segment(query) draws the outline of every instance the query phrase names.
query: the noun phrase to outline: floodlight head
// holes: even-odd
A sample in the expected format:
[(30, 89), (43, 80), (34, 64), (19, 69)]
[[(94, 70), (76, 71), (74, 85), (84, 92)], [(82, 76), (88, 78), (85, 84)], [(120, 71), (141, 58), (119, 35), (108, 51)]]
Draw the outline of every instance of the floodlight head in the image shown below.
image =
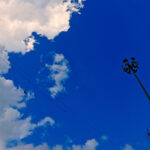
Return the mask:
[[(143, 90), (149, 101), (150, 101), (150, 96), (146, 90), (142, 83), (138, 77), (136, 73), (139, 67), (139, 65), (135, 58), (133, 57), (132, 56), (129, 60), (125, 59), (124, 61), (123, 59), (123, 65), (121, 66), (123, 70), (124, 71), (129, 74), (131, 74), (132, 73), (135, 77)], [(150, 131), (147, 132), (149, 133), (147, 133), (150, 138)]]
[(139, 68), (139, 64), (138, 63), (134, 57), (132, 57), (128, 60), (129, 59), (124, 59), (123, 62), (122, 68), (124, 72), (129, 73), (127, 74), (136, 73), (138, 68)]

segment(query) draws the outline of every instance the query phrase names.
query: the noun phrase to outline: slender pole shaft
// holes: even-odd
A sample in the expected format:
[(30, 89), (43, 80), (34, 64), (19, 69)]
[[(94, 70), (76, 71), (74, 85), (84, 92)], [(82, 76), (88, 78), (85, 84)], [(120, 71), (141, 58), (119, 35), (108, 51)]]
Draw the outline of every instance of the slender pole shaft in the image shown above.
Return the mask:
[(136, 74), (136, 73), (133, 72), (133, 73), (136, 78), (138, 82), (142, 88), (148, 99), (150, 102), (150, 97), (143, 85), (142, 83)]

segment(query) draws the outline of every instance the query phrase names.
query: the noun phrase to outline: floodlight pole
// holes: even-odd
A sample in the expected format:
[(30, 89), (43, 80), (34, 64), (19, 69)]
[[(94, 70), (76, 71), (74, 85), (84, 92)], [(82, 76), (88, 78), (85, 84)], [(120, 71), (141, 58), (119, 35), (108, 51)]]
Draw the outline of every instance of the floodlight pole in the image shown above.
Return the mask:
[(133, 73), (138, 82), (146, 95), (149, 101), (150, 101), (150, 97), (148, 93), (140, 80), (136, 74), (137, 73)]
[(140, 85), (147, 97), (150, 102), (150, 96), (146, 90), (142, 83), (136, 74), (137, 70), (139, 67), (139, 65), (137, 61), (135, 61), (135, 58), (131, 58), (131, 63), (126, 59), (122, 62), (126, 65), (124, 66), (122, 66), (122, 68), (125, 72), (129, 74), (133, 73), (133, 74)]

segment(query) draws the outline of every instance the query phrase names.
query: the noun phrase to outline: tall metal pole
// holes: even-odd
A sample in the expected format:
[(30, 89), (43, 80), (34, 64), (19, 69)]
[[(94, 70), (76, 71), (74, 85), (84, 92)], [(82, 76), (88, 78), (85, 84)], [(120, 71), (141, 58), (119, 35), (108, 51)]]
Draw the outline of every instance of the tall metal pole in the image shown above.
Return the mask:
[(135, 58), (132, 57), (129, 62), (128, 58), (127, 60), (126, 58), (123, 62), (124, 63), (124, 67), (123, 65), (122, 68), (126, 73), (131, 74), (133, 73), (138, 82), (146, 95), (149, 101), (150, 101), (150, 97), (148, 93), (140, 80), (136, 74), (138, 67), (139, 69), (139, 64), (138, 63), (135, 59)]
[(136, 74), (137, 73), (133, 73), (138, 82), (146, 95), (149, 101), (150, 101), (150, 97), (148, 93), (144, 87), (140, 80)]

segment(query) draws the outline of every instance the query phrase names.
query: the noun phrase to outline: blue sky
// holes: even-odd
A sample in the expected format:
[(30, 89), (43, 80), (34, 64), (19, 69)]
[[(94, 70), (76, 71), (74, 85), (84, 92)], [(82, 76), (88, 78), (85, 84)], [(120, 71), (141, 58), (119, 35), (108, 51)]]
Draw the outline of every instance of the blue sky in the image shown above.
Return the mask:
[[(150, 140), (147, 136), (146, 132), (146, 128), (150, 128), (149, 111), (150, 104), (144, 93), (133, 76), (124, 73), (121, 68), (122, 60), (126, 58), (134, 57), (139, 61), (140, 67), (137, 74), (146, 88), (150, 93), (149, 64), (150, 47), (149, 43), (150, 37), (149, 35), (150, 31), (150, 12), (149, 7), (150, 3), (148, 0), (140, 1), (131, 0), (121, 1), (117, 0), (97, 1), (93, 2), (88, 0), (83, 3), (85, 7), (80, 9), (81, 15), (75, 12), (70, 17), (70, 28), (61, 30), (63, 31), (55, 34), (54, 38), (48, 37), (43, 29), (42, 36), (36, 32), (31, 33), (35, 40), (34, 48), (28, 52), (12, 50), (7, 46), (7, 42), (4, 42), (4, 46), (8, 49), (8, 53), (10, 65), (10, 69), (1, 75), (6, 79), (4, 80), (12, 80), (16, 88), (20, 88), (24, 91), (35, 93), (33, 99), (27, 101), (25, 93), (23, 101), (26, 101), (26, 107), (16, 109), (22, 114), (18, 119), (23, 120), (31, 116), (32, 123), (37, 125), (35, 129), (31, 128), (32, 134), (27, 135), (22, 138), (6, 138), (7, 145), (14, 150), (18, 150), (17, 147), (21, 143), (22, 148), (29, 150), (39, 150), (44, 149), (61, 150), (61, 147), (55, 147), (56, 145), (62, 146), (64, 150), (70, 149), (75, 150), (112, 150), (116, 149), (121, 150), (148, 150), (150, 147)], [(55, 84), (61, 88), (62, 85), (64, 89), (59, 89), (55, 96), (53, 97), (49, 87), (54, 87)], [(63, 78), (56, 84), (54, 79), (55, 71), (63, 74)], [(41, 126), (39, 121), (46, 117), (50, 117), (56, 122), (53, 126), (50, 121), (44, 122)], [(62, 70), (53, 70), (52, 65), (58, 65), (60, 68), (62, 64), (70, 71)], [(87, 141), (92, 141), (96, 146), (92, 147), (85, 146)], [(43, 143), (47, 143), (50, 148), (46, 146), (42, 148), (37, 147)], [(56, 61), (56, 56), (63, 56), (62, 60), (59, 62)], [(22, 145), (29, 145), (26, 149)], [(0, 139), (0, 143), (5, 140)], [(15, 45), (17, 50), (19, 46)], [(54, 31), (51, 28), (50, 32)], [(7, 62), (2, 60), (6, 64)]]

